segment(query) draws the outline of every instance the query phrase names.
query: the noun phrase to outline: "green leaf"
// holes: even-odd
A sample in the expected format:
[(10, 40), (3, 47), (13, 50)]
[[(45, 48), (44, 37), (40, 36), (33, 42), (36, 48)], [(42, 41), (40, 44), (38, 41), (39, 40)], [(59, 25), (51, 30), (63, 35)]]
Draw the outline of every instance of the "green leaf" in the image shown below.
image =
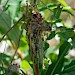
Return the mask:
[(51, 31), (51, 33), (47, 38), (47, 40), (49, 40), (55, 37), (56, 33), (55, 35), (55, 31)]
[(54, 9), (54, 13), (53, 18), (55, 20), (59, 18), (62, 11), (63, 6), (62, 8), (61, 4), (59, 4), (57, 8)]
[(26, 71), (28, 71), (31, 67), (29, 63), (27, 62), (29, 61), (23, 60), (21, 63), (22, 68)]
[(0, 61), (1, 59), (0, 64), (4, 64), (4, 65), (8, 66), (10, 62), (9, 61), (11, 58), (12, 57), (8, 55), (3, 53), (0, 53)]
[(42, 70), (41, 75), (46, 75), (46, 70), (44, 70), (46, 69)]
[[(8, 4), (9, 7), (7, 11), (10, 16), (12, 18), (11, 21), (12, 25), (13, 23), (13, 21), (15, 18), (16, 17), (19, 15), (21, 15), (20, 10), (20, 5), (22, 0), (11, 0)], [(15, 9), (14, 10), (14, 8), (15, 8)]]
[[(11, 19), (9, 15), (5, 13), (4, 12), (1, 16), (0, 14), (0, 26), (4, 34), (5, 33), (11, 28)], [(14, 41), (15, 45), (18, 45), (18, 41), (20, 33), (20, 31), (18, 27), (17, 26), (13, 28), (7, 35), (9, 39)], [(1, 14), (1, 9), (0, 12)], [(0, 32), (1, 32), (1, 31), (0, 30)]]
[(75, 16), (71, 11), (63, 9), (62, 11), (65, 12), (69, 13), (70, 15)]
[(11, 73), (10, 69), (9, 71), (8, 69), (6, 72), (6, 75), (10, 75)]
[(57, 4), (48, 4), (48, 5), (41, 7), (37, 8), (40, 10), (38, 11), (43, 11), (49, 8), (51, 9), (52, 8), (56, 8), (57, 6)]
[(11, 75), (19, 75), (19, 74), (15, 72)]
[(61, 22), (63, 20), (59, 19), (57, 19), (53, 21), (52, 20), (51, 25), (55, 25), (57, 23)]
[(48, 55), (51, 60), (51, 62), (55, 62), (57, 59), (57, 54), (55, 53), (51, 53)]
[(3, 74), (6, 70), (6, 68), (4, 66), (0, 66), (0, 75), (5, 75)]
[(65, 12), (69, 13), (70, 15), (75, 16), (72, 12), (73, 10), (74, 9), (69, 6), (65, 6), (67, 7), (63, 7), (62, 11)]
[(44, 44), (44, 51), (48, 49), (49, 47), (49, 45), (46, 41)]
[(75, 48), (75, 34), (72, 38), (72, 42), (71, 42), (74, 48)]
[(63, 66), (64, 61), (64, 57), (70, 48), (71, 47), (70, 43), (69, 43), (65, 41), (60, 47), (59, 50), (59, 54), (56, 62), (51, 64), (51, 66), (50, 64), (46, 73), (46, 75), (52, 75), (59, 74), (60, 73)]
[(63, 71), (60, 73), (64, 73), (62, 74), (72, 72), (74, 71), (75, 73), (75, 60), (72, 60), (71, 63), (65, 66)]
[(61, 22), (63, 20), (61, 19), (57, 19), (52, 21), (47, 21), (45, 20), (46, 25), (47, 24), (51, 24), (52, 26), (56, 24), (57, 23)]
[(57, 32), (57, 33), (60, 37), (66, 39), (64, 40), (68, 40), (68, 39), (73, 37), (75, 34), (73, 30), (73, 28), (67, 28), (63, 26), (58, 27), (56, 28)]

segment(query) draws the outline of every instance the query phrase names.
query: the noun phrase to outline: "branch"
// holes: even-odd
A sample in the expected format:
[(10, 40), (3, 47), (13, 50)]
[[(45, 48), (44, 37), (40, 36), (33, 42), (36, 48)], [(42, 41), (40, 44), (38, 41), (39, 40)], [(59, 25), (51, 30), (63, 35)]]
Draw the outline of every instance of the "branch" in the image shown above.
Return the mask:
[(1, 13), (0, 15), (2, 15), (6, 8), (5, 8), (7, 4), (9, 1), (10, 0), (7, 0), (4, 6), (3, 5), (4, 8)]
[(16, 54), (18, 50), (18, 48), (20, 44), (20, 40), (22, 36), (23, 29), (22, 28), (18, 41), (18, 46), (17, 46), (14, 54), (10, 63), (12, 63), (13, 60), (15, 55), (16, 55)]

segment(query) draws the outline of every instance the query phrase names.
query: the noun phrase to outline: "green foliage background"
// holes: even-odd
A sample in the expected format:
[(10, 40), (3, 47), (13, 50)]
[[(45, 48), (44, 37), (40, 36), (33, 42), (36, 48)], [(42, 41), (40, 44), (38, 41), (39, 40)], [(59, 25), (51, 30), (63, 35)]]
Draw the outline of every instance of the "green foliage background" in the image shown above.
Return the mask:
[[(48, 33), (50, 33), (48, 37), (47, 36), (47, 40), (51, 40), (57, 36), (58, 36), (59, 40), (59, 43), (51, 47), (48, 43), (44, 43), (44, 48), (45, 56), (43, 60), (44, 64), (44, 67), (42, 69), (41, 75), (75, 75), (75, 62), (74, 58), (71, 58), (67, 57), (68, 55), (69, 50), (71, 50), (75, 48), (75, 34), (73, 25), (70, 26), (66, 24), (62, 17), (66, 17), (62, 15), (63, 12), (67, 14), (71, 17), (75, 17), (75, 15), (71, 12), (75, 10), (75, 8), (71, 8), (65, 1), (66, 0), (37, 0), (36, 5), (38, 6), (34, 8), (39, 11), (41, 13), (45, 23), (50, 25), (52, 28), (52, 30)], [(25, 3), (26, 5), (26, 0), (1, 0), (0, 5), (0, 38), (14, 25), (23, 14), (25, 11), (26, 13), (25, 7), (26, 9)], [(10, 41), (11, 45), (9, 49), (10, 49), (10, 52), (8, 49), (7, 52), (0, 53), (0, 61), (1, 59), (0, 66), (0, 75), (4, 75), (4, 74), (6, 70), (7, 72), (6, 75), (10, 75), (10, 73), (11, 72), (7, 71), (10, 63), (10, 59), (11, 60), (13, 56), (11, 52), (11, 48), (12, 50), (13, 48), (13, 54), (16, 49), (17, 45), (18, 47), (18, 42), (21, 31), (21, 27), (24, 22), (25, 19), (23, 17), (22, 20), (13, 28), (9, 32), (4, 39), (0, 40), (0, 43), (2, 43), (2, 41)], [(22, 35), (20, 39), (21, 40), (20, 43), (19, 49), (22, 53), (24, 56), (20, 63), (21, 71), (22, 74), (25, 75), (29, 75), (27, 74), (29, 71), (30, 75), (34, 75), (33, 69), (32, 64), (33, 66), (33, 61), (31, 61), (31, 55), (29, 53), (29, 48), (28, 43), (26, 39), (26, 31), (24, 27)], [(15, 60), (19, 59), (19, 58), (21, 59), (17, 53), (16, 56)], [(17, 72), (16, 74), (14, 72), (13, 75), (20, 75), (22, 75)], [(29, 3), (33, 3), (33, 0), (28, 0)], [(60, 24), (62, 24), (62, 26), (57, 26), (58, 22)], [(68, 40), (71, 39), (71, 41)], [(15, 44), (15, 48), (14, 46)], [(1, 47), (0, 49), (1, 51)]]

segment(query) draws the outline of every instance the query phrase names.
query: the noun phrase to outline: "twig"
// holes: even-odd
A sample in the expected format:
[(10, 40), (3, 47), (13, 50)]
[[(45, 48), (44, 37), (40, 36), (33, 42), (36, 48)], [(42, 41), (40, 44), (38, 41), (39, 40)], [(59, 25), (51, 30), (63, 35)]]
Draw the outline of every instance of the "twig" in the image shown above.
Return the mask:
[(10, 0), (7, 0), (7, 1), (4, 6), (5, 8), (6, 6), (9, 1)]
[(0, 40), (0, 43), (4, 38), (10, 31), (11, 30), (18, 24), (23, 17), (23, 15), (11, 28), (6, 32)]
[[(20, 39), (22, 35), (23, 29), (22, 29), (19, 37), (18, 44), (18, 45), (16, 49), (14, 54), (10, 63), (11, 64), (13, 60), (15, 55), (16, 55), (18, 48), (20, 44)], [(5, 75), (6, 75), (7, 71), (6, 70)]]
[(7, 1), (4, 6), (4, 8), (1, 13), (0, 15), (2, 15), (8, 2), (10, 1), (8, 0)]
[(18, 48), (20, 44), (20, 40), (22, 35), (23, 29), (22, 29), (19, 37), (18, 44), (18, 45), (12, 58), (11, 62), (11, 64), (13, 60), (15, 55), (16, 55), (16, 54), (18, 50)]

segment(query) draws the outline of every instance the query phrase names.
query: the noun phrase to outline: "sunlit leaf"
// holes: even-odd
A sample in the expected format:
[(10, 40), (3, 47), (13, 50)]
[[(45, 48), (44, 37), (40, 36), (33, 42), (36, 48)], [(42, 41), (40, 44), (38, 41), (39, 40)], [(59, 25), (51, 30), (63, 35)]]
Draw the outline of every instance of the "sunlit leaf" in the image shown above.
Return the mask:
[(53, 53), (51, 53), (50, 52), (49, 57), (51, 60), (51, 62), (55, 62), (57, 59), (57, 54)]
[(66, 2), (64, 1), (66, 0), (58, 0), (58, 2), (59, 2), (65, 6), (68, 6)]
[(65, 12), (69, 13), (70, 15), (74, 16), (74, 14), (70, 11), (74, 10), (69, 6), (65, 6), (67, 7), (63, 7), (62, 11)]
[(29, 61), (23, 60), (21, 64), (22, 68), (26, 71), (30, 69), (31, 68), (29, 63), (27, 62)]

